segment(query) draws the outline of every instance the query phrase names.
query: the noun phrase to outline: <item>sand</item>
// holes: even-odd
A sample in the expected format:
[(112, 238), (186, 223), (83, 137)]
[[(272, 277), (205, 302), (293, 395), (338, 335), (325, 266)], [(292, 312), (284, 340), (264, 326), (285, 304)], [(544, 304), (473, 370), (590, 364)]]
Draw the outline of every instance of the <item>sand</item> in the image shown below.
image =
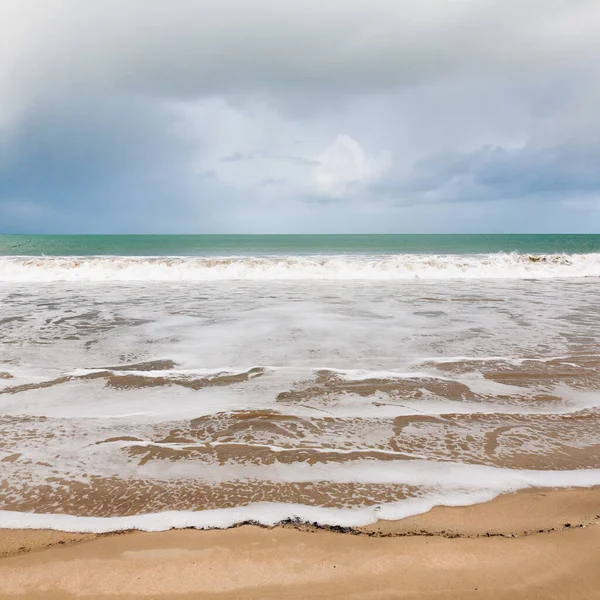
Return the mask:
[(212, 598), (223, 599), (359, 598), (372, 599), (405, 598), (447, 600), (478, 598), (507, 599), (600, 599), (600, 489), (585, 490), (531, 491), (507, 495), (485, 504), (460, 508), (438, 507), (427, 514), (396, 522), (384, 522), (349, 533), (290, 526), (270, 529), (247, 525), (223, 531), (178, 530), (159, 533), (138, 532), (99, 536), (43, 531), (0, 531), (0, 598), (53, 600), (79, 598), (180, 600)]

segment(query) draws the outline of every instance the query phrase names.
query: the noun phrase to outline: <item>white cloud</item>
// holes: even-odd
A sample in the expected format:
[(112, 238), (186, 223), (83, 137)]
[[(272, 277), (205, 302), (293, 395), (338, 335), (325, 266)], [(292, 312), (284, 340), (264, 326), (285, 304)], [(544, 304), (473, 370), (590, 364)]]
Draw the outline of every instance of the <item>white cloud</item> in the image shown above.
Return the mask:
[(390, 166), (390, 157), (384, 154), (376, 158), (368, 158), (360, 144), (352, 137), (348, 135), (338, 135), (326, 151), (318, 157), (319, 164), (315, 169), (315, 183), (317, 192), (330, 197), (341, 197), (350, 192), (352, 188), (361, 184), (372, 182), (380, 177)]
[(173, 104), (169, 108), (177, 117), (175, 133), (191, 146), (190, 172), (192, 176), (211, 176), (230, 189), (251, 192), (266, 201), (320, 197), (340, 198), (354, 194), (360, 186), (374, 182), (382, 176), (392, 163), (388, 152), (369, 157), (360, 143), (352, 135), (337, 134), (331, 142), (331, 135), (319, 121), (299, 120), (283, 115), (266, 101), (259, 98), (250, 99), (247, 103), (235, 106), (218, 97), (206, 100)]

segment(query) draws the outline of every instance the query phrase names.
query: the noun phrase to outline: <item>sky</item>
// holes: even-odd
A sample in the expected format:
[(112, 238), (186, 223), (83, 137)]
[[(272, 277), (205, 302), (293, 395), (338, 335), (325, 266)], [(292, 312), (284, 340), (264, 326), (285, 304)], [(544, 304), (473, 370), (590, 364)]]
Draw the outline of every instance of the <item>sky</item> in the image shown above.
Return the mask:
[(0, 233), (443, 233), (600, 232), (600, 2), (594, 0), (67, 0), (0, 0)]

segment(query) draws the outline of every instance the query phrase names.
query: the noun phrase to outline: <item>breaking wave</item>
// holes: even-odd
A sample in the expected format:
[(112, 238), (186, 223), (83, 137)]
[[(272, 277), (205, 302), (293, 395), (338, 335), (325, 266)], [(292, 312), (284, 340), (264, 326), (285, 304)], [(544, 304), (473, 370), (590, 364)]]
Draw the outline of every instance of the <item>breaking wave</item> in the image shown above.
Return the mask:
[(269, 256), (253, 257), (133, 257), (111, 256), (81, 257), (0, 257), (0, 282), (103, 281), (180, 281), (223, 280), (392, 280), (415, 279), (535, 279), (600, 277), (600, 253), (531, 255), (514, 253), (495, 253), (472, 255), (418, 255), (414, 254), (380, 255)]

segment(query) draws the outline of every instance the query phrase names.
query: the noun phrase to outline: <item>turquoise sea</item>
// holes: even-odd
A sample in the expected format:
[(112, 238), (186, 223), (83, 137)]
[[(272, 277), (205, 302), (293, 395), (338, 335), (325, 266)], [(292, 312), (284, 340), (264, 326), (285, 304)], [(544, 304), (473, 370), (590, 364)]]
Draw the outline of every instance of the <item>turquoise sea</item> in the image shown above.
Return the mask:
[(482, 254), (504, 252), (547, 254), (561, 253), (568, 254), (593, 253), (600, 252), (600, 234), (588, 235), (495, 235), (401, 235), (0, 235), (0, 256), (96, 256), (101, 255), (124, 256), (208, 256), (273, 255), (352, 254)]

